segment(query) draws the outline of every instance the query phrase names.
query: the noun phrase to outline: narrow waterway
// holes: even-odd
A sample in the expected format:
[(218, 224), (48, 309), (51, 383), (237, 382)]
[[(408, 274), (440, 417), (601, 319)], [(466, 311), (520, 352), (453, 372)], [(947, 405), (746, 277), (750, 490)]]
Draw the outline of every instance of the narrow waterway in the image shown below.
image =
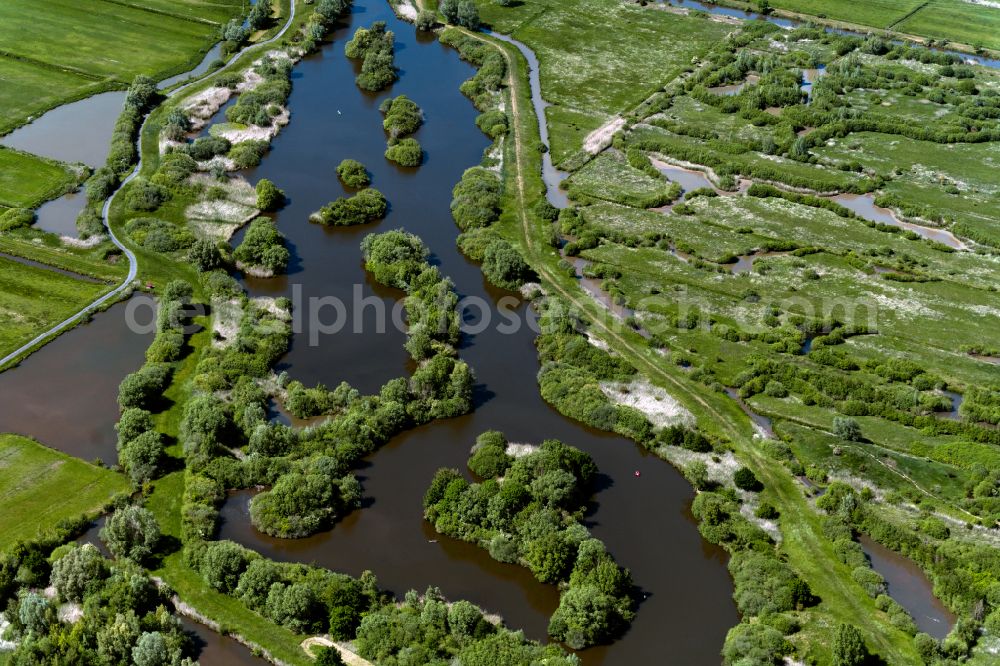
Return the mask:
[(916, 563), (902, 555), (874, 541), (865, 535), (860, 535), (859, 541), (864, 551), (869, 557), (873, 569), (885, 578), (889, 595), (907, 610), (914, 619), (919, 630), (939, 639), (943, 639), (955, 623), (956, 617), (943, 603), (933, 595), (933, 586), (925, 574)]
[[(253, 295), (289, 295), (304, 325), (280, 367), (307, 383), (348, 381), (366, 392), (411, 369), (401, 331), (377, 332), (376, 301), (389, 304), (402, 294), (372, 285), (363, 272), (358, 245), (365, 233), (402, 227), (423, 237), (443, 273), (453, 279), (461, 297), (481, 299), (487, 309), (468, 308), (466, 320), (490, 324), (464, 338), (459, 352), (477, 374), (475, 413), (419, 428), (399, 436), (367, 459), (360, 470), (366, 505), (327, 532), (302, 540), (276, 540), (254, 531), (247, 517), (248, 493), (238, 493), (224, 505), (221, 537), (237, 540), (278, 559), (312, 562), (354, 574), (374, 570), (382, 585), (396, 593), (437, 584), (450, 598), (466, 598), (502, 615), (508, 624), (544, 641), (548, 619), (558, 601), (557, 589), (537, 583), (525, 569), (495, 562), (482, 549), (437, 535), (422, 518), (421, 498), (435, 470), (443, 466), (462, 468), (475, 437), (486, 429), (501, 429), (515, 442), (558, 438), (590, 452), (601, 471), (600, 487), (587, 519), (594, 535), (604, 540), (619, 562), (630, 569), (644, 599), (631, 630), (618, 643), (581, 653), (585, 664), (659, 663), (668, 649), (679, 664), (716, 664), (726, 630), (738, 621), (723, 551), (701, 540), (688, 508), (694, 491), (673, 468), (623, 438), (590, 430), (560, 415), (539, 397), (536, 376), (539, 369), (529, 309), (512, 295), (486, 286), (479, 268), (462, 257), (455, 246), (457, 231), (449, 212), (451, 190), (465, 168), (477, 164), (489, 142), (474, 126), (476, 111), (457, 89), (474, 72), (457, 54), (396, 19), (383, 1), (356, 1), (348, 26), (335, 32), (335, 43), (301, 62), (294, 70), (290, 125), (279, 134), (261, 166), (247, 175), (251, 181), (267, 176), (285, 190), (290, 203), (275, 216), (295, 255), (288, 277), (243, 281)], [(387, 195), (392, 207), (385, 221), (361, 228), (329, 230), (308, 222), (308, 214), (343, 193), (334, 169), (344, 157), (361, 160), (372, 174), (372, 185)], [(343, 56), (343, 44), (355, 28), (383, 19), (396, 34), (396, 60), (401, 80), (378, 95), (363, 94), (353, 82), (358, 67)], [(385, 138), (377, 108), (382, 99), (404, 93), (423, 108), (427, 122), (415, 135), (425, 150), (425, 163), (417, 169), (400, 169), (384, 160)], [(346, 299), (345, 327), (335, 335), (310, 336), (310, 319), (331, 326), (338, 317), (333, 306), (316, 313), (316, 299), (331, 296)], [(356, 288), (371, 304), (358, 315), (354, 310)], [(509, 318), (521, 321), (520, 327), (497, 328)], [(498, 309), (501, 298), (511, 302), (502, 319)]]

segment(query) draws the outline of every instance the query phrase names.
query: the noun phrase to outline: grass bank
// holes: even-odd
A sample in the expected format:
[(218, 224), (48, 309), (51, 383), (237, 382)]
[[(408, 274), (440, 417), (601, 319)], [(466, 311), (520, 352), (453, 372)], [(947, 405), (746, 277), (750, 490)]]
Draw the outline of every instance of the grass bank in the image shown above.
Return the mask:
[(0, 434), (0, 500), (4, 508), (0, 515), (0, 550), (6, 549), (17, 541), (38, 538), (53, 530), (60, 521), (98, 512), (116, 495), (129, 489), (129, 482), (121, 475), (48, 448), (33, 440), (13, 434)]

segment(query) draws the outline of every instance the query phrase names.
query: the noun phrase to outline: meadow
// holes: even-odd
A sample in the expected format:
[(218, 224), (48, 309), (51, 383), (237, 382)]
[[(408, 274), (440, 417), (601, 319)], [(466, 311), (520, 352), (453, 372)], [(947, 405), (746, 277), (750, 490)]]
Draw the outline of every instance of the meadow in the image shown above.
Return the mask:
[(31, 539), (48, 534), (59, 522), (98, 512), (116, 495), (128, 491), (128, 481), (121, 475), (50, 449), (30, 439), (11, 434), (0, 434), (0, 498), (5, 509), (0, 516), (0, 550), (5, 550), (18, 541)]
[(972, 47), (983, 47), (991, 49), (1000, 49), (1000, 9), (967, 0), (874, 0), (847, 3), (836, 0), (769, 0), (772, 8), (810, 16), (880, 29), (890, 29), (900, 33), (947, 42), (953, 42)]
[(0, 356), (6, 355), (41, 332), (75, 313), (109, 289), (108, 285), (100, 282), (84, 281), (46, 269), (22, 264), (13, 260), (0, 257)]
[(990, 49), (1000, 49), (1000, 9), (962, 0), (932, 0), (913, 15), (894, 26), (896, 31), (943, 40), (957, 42), (975, 47), (981, 46)]
[(0, 146), (0, 206), (27, 208), (34, 208), (46, 201), (72, 189), (79, 180), (78, 174), (58, 162)]
[[(0, 23), (5, 27), (0, 42), (0, 78), (11, 85), (0, 98), (0, 132), (7, 132), (50, 108), (103, 90), (124, 88), (139, 73), (158, 79), (186, 70), (198, 62), (217, 37), (220, 26), (243, 9), (243, 0), (219, 0), (215, 2), (144, 0), (129, 3), (104, 1), (85, 5), (69, 0), (15, 0), (0, 4)], [(56, 39), (61, 35), (72, 35), (73, 39)]]
[(551, 136), (553, 160), (558, 164), (579, 150), (586, 135), (616, 115), (625, 113), (675, 78), (715, 42), (731, 30), (731, 26), (708, 20), (647, 11), (635, 5), (594, 0), (572, 0), (565, 2), (543, 0), (539, 2), (512, 3), (508, 8), (491, 1), (477, 3), (482, 19), (495, 30), (512, 36), (532, 48), (538, 57), (544, 98), (552, 105), (546, 109)]

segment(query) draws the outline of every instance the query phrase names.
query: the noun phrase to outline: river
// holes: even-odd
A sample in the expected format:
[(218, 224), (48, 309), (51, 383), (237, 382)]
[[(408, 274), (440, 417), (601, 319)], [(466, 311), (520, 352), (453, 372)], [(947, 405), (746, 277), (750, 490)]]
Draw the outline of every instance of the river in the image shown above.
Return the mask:
[[(479, 268), (465, 259), (455, 248), (456, 228), (449, 214), (451, 190), (465, 168), (477, 164), (489, 142), (474, 126), (476, 111), (457, 89), (475, 70), (432, 38), (419, 35), (378, 0), (357, 1), (347, 26), (334, 33), (335, 43), (296, 65), (290, 101), (293, 121), (278, 135), (261, 166), (247, 174), (251, 181), (267, 176), (286, 191), (290, 203), (275, 216), (294, 253), (290, 275), (273, 280), (244, 279), (245, 286), (253, 295), (288, 295), (308, 322), (308, 298), (334, 295), (351, 304), (355, 288), (368, 298), (392, 301), (402, 294), (373, 285), (362, 269), (358, 242), (369, 232), (404, 227), (424, 238), (442, 272), (452, 278), (461, 297), (483, 299), (494, 324), (463, 339), (459, 353), (476, 371), (476, 410), (472, 415), (428, 425), (400, 435), (365, 461), (358, 472), (364, 486), (365, 506), (325, 533), (301, 540), (277, 540), (255, 532), (247, 517), (248, 492), (237, 493), (224, 505), (221, 537), (234, 539), (277, 559), (313, 562), (355, 575), (371, 568), (385, 587), (398, 594), (436, 584), (450, 598), (466, 598), (502, 615), (509, 625), (544, 640), (548, 618), (558, 602), (557, 589), (536, 582), (524, 568), (494, 562), (483, 549), (437, 535), (422, 518), (421, 498), (435, 470), (443, 466), (463, 468), (474, 437), (486, 429), (500, 429), (516, 442), (558, 438), (590, 452), (601, 471), (601, 481), (586, 522), (622, 565), (630, 568), (644, 598), (631, 630), (618, 643), (581, 652), (585, 664), (657, 663), (668, 649), (680, 663), (717, 663), (726, 630), (738, 621), (723, 552), (702, 540), (688, 509), (694, 491), (672, 467), (623, 438), (588, 429), (560, 415), (538, 395), (535, 334), (527, 324), (507, 335), (496, 329), (499, 299), (512, 299), (512, 312), (524, 321), (531, 313), (510, 294), (486, 286)], [(296, 333), (291, 350), (278, 366), (304, 382), (333, 385), (344, 379), (366, 392), (412, 369), (399, 330), (373, 334), (374, 306), (359, 318), (349, 306), (346, 329), (311, 346), (308, 333)], [(372, 173), (372, 185), (387, 195), (392, 207), (385, 221), (357, 229), (329, 229), (307, 222), (308, 214), (344, 192), (334, 172), (343, 158), (359, 159)], [(353, 84), (358, 65), (344, 58), (342, 45), (355, 28), (383, 19), (396, 34), (396, 62), (402, 78), (389, 89), (373, 96), (362, 92)], [(423, 108), (427, 121), (415, 136), (427, 153), (419, 169), (401, 169), (384, 160), (385, 138), (377, 108), (382, 99), (404, 93)], [(468, 321), (479, 321), (483, 314), (474, 308), (465, 314)], [(336, 318), (332, 307), (319, 317), (328, 325)], [(359, 321), (361, 334), (351, 332)]]

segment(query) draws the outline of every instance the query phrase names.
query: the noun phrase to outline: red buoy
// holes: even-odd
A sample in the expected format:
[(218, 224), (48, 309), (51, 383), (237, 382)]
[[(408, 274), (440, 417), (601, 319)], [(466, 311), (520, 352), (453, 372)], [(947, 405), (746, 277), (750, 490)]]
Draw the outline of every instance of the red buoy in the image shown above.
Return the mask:
[(637, 469), (634, 473), (634, 474), (636, 477), (640, 477), (641, 475), (640, 471), (638, 470)]

